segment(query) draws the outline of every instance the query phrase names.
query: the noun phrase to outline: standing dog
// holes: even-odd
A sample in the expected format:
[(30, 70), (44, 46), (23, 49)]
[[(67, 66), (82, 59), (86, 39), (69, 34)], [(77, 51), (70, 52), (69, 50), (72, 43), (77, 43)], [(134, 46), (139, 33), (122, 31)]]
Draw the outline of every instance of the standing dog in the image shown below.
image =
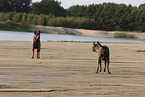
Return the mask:
[(106, 63), (108, 63), (107, 65), (108, 73), (111, 74), (110, 70), (109, 72), (109, 48), (106, 46), (102, 46), (97, 40), (97, 45), (94, 41), (93, 46), (92, 48), (93, 52), (97, 52), (98, 54), (97, 59), (98, 63), (98, 67), (96, 67), (96, 73), (98, 73), (99, 67), (100, 64), (100, 73), (102, 70), (101, 61), (104, 60), (105, 62), (104, 72), (106, 72)]
[(32, 60), (34, 57), (34, 50), (37, 49), (37, 57), (39, 60), (40, 56), (40, 49), (41, 45), (40, 38), (40, 32), (41, 31), (37, 32), (35, 30), (34, 35), (32, 46), (33, 46), (32, 51)]

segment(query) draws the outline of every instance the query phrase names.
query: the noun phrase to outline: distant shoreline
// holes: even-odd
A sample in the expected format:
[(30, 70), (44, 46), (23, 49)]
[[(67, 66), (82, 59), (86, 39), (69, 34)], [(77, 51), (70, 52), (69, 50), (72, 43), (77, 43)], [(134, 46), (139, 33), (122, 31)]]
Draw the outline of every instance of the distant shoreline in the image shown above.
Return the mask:
[(105, 31), (95, 30), (79, 29), (68, 28), (62, 27), (53, 27), (49, 26), (33, 25), (29, 25), (25, 24), (15, 23), (11, 21), (7, 21), (5, 22), (0, 22), (0, 30), (15, 31), (22, 31), (31, 32), (37, 30), (39, 30), (44, 33), (55, 34), (70, 35), (84, 36), (95, 37), (109, 38), (113, 38), (128, 39), (143, 40), (145, 40), (145, 33), (134, 32), (118, 31)]

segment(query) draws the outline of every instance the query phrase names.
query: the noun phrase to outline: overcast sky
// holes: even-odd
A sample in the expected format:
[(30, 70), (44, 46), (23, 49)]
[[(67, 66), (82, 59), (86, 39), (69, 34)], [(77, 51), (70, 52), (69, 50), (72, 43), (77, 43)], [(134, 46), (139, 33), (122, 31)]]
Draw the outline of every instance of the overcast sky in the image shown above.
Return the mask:
[[(61, 6), (65, 8), (68, 8), (73, 5), (85, 5), (94, 4), (92, 3), (96, 4), (100, 4), (101, 2), (101, 4), (107, 2), (105, 3), (112, 2), (110, 3), (124, 4), (128, 5), (131, 4), (133, 6), (137, 6), (137, 8), (140, 4), (144, 4), (145, 2), (145, 0), (56, 0), (60, 2), (61, 2)], [(42, 0), (32, 0), (32, 2), (39, 2)]]

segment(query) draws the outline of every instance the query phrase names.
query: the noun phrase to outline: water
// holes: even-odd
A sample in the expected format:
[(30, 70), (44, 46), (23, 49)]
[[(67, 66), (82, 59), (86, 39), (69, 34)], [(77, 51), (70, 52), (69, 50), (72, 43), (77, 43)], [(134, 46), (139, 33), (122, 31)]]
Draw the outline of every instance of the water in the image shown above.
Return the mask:
[[(41, 41), (48, 41), (46, 40), (55, 41), (93, 41), (108, 42), (117, 42), (132, 43), (145, 43), (145, 41), (138, 40), (122, 39), (106, 38), (91, 37), (81, 36), (67, 35), (63, 35), (51, 34), (41, 33)], [(25, 32), (9, 31), (1, 31), (0, 29), (0, 41), (32, 41), (33, 39), (34, 34), (31, 32)]]

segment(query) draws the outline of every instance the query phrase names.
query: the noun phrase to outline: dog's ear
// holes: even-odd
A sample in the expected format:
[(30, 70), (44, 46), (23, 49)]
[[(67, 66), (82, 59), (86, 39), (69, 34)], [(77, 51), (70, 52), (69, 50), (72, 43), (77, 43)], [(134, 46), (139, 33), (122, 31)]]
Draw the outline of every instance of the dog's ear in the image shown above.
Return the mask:
[(35, 29), (34, 34), (36, 34), (37, 33)]
[(98, 42), (97, 40), (97, 44), (101, 47), (104, 47)]
[(93, 41), (93, 45), (95, 45), (95, 41)]
[(39, 36), (41, 32), (40, 33), (40, 29), (38, 32)]
[(99, 44), (100, 44), (98, 41), (96, 42)]

